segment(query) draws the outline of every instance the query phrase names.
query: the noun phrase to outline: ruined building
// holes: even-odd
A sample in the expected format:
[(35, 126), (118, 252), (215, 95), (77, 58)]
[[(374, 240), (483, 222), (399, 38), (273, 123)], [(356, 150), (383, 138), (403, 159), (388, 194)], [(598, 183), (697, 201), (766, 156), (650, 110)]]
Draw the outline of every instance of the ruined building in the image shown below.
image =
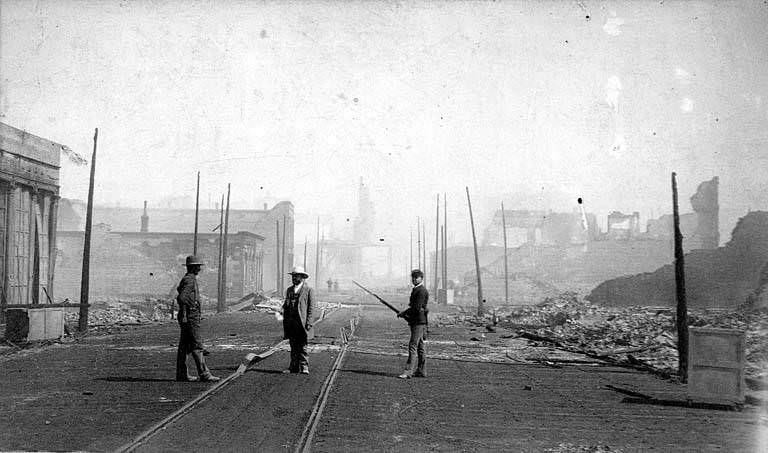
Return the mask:
[[(92, 264), (91, 269), (98, 274), (91, 279), (92, 298), (146, 296), (152, 294), (165, 296), (182, 275), (184, 257), (192, 253), (195, 209), (153, 209), (145, 204), (144, 209), (135, 208), (94, 206), (93, 217), (94, 228), (91, 258)], [(270, 209), (265, 205), (263, 210), (248, 210), (230, 209), (227, 266), (227, 297), (237, 298), (252, 291), (272, 291), (278, 286), (278, 278), (288, 283), (287, 273), (294, 264), (294, 212), (292, 203), (283, 200)], [(59, 272), (55, 280), (65, 293), (60, 293), (58, 297), (79, 297), (74, 289), (79, 279), (78, 265), (82, 251), (85, 204), (78, 200), (62, 199), (59, 211)], [(219, 229), (221, 211), (217, 209), (199, 209), (198, 252), (207, 264), (201, 276), (201, 290), (210, 297), (215, 297), (218, 267)], [(285, 226), (285, 261), (278, 261), (278, 254), (283, 255), (283, 226)]]
[(59, 198), (59, 170), (61, 145), (33, 135), (0, 122), (0, 289), (0, 318), (4, 317), (4, 309), (9, 305), (24, 305), (44, 303), (53, 298), (54, 282), (57, 206)]

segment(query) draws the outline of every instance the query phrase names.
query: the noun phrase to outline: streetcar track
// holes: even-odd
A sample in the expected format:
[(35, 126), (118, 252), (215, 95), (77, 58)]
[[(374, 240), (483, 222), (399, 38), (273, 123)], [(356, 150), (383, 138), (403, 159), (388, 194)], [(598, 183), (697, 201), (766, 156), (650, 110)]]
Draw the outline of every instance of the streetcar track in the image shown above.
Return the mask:
[(311, 452), (311, 445), (318, 425), (329, 396), (333, 384), (338, 374), (349, 344), (349, 339), (354, 335), (359, 316), (359, 312), (356, 316), (350, 319), (350, 328), (348, 333), (341, 327), (340, 332), (343, 344), (337, 357), (333, 364), (331, 369), (322, 386), (319, 394), (311, 413), (295, 449), (295, 453), (307, 453)]
[[(240, 364), (236, 371), (220, 381), (200, 394), (195, 398), (174, 412), (135, 437), (129, 442), (119, 447), (114, 451), (117, 453), (126, 453), (134, 451), (148, 440), (154, 435), (185, 415), (216, 393), (245, 373), (247, 367), (245, 362), (261, 361), (267, 358), (289, 343), (284, 339), (271, 347), (265, 352), (258, 354), (250, 353), (246, 355), (246, 359), (244, 363)], [(329, 310), (322, 310), (320, 318), (315, 322), (315, 326), (325, 320), (329, 312), (334, 312), (338, 308), (334, 308)], [(342, 349), (346, 348), (346, 343)]]

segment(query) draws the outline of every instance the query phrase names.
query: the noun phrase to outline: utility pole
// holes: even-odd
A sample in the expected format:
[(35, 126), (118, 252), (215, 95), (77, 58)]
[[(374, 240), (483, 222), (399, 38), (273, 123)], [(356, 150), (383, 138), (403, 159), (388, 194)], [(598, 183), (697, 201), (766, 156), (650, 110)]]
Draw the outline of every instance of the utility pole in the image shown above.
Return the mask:
[(306, 272), (307, 268), (307, 238), (305, 234), (305, 240), (303, 258), (303, 266)]
[(223, 290), (222, 269), (224, 247), (223, 246), (224, 218), (224, 195), (223, 192), (221, 196), (220, 213), (220, 223), (218, 227), (219, 231), (219, 239), (218, 262), (217, 299), (217, 308), (224, 305), (223, 300), (224, 294)]
[(285, 271), (286, 257), (286, 226), (287, 222), (285, 214), (283, 215), (282, 243), (281, 256), (281, 266), (280, 270), (281, 284), (281, 292), (283, 292), (285, 288), (284, 289), (285, 279), (285, 274), (284, 269)]
[(90, 254), (92, 223), (93, 202), (97, 146), (98, 128), (95, 128), (93, 143), (93, 151), (92, 155), (86, 218), (82, 266), (80, 304), (79, 312), (78, 329), (81, 333), (87, 331), (88, 325), (89, 289), (89, 274)]
[(281, 286), (280, 263), (280, 229), (279, 220), (276, 220), (276, 242), (275, 246), (276, 264), (276, 291), (280, 296), (282, 293)]
[(437, 298), (438, 287), (439, 277), (439, 265), (440, 261), (439, 256), (439, 241), (440, 237), (439, 232), (440, 215), (439, 210), (440, 202), (439, 204), (440, 198), (438, 193), (437, 195), (436, 211), (435, 228), (435, 250), (434, 273), (434, 281), (432, 286), (433, 290), (433, 297)]
[(428, 274), (427, 270), (428, 266), (427, 261), (426, 246), (427, 248), (426, 235), (426, 231), (425, 220), (422, 220), (422, 234), (423, 238), (422, 243), (423, 267), (422, 271), (424, 272), (424, 283), (426, 288), (427, 281), (426, 279)]
[(447, 259), (448, 255), (447, 248), (447, 238), (448, 234), (447, 227), (447, 193), (445, 193), (443, 198), (444, 202), (444, 208), (443, 212), (444, 218), (443, 226), (444, 224), (443, 245), (443, 285), (444, 289), (448, 290), (448, 285), (447, 281), (448, 275)]
[(409, 268), (408, 272), (410, 275), (410, 273), (413, 269), (413, 236), (412, 225), (410, 228), (410, 241)]
[(418, 269), (422, 270), (421, 259), (421, 222), (420, 217), (417, 216), (417, 259)]
[(315, 277), (315, 286), (319, 292), (320, 284), (320, 278), (319, 280), (320, 274), (319, 269), (320, 263), (319, 265), (320, 257), (320, 220), (318, 215), (317, 221), (316, 240), (316, 254)]
[(505, 287), (505, 305), (509, 304), (508, 271), (508, 267), (507, 236), (505, 218), (505, 212), (503, 202), (501, 202), (502, 223), (503, 229), (504, 253), (504, 265)]
[(221, 312), (225, 311), (225, 307), (227, 296), (227, 274), (228, 240), (228, 229), (230, 205), (230, 192), (231, 184), (228, 183), (227, 197), (224, 224), (224, 228), (222, 252), (222, 296), (220, 304), (217, 307), (217, 311)]
[(674, 171), (671, 176), (673, 197), (674, 248), (675, 252), (675, 275), (677, 307), (677, 314), (676, 319), (678, 339), (678, 376), (683, 383), (687, 382), (688, 348), (688, 332), (687, 309), (684, 268), (684, 256), (682, 243), (683, 239), (679, 225), (678, 196), (676, 180), (676, 174)]
[(484, 312), (484, 304), (482, 291), (481, 274), (475, 230), (470, 197), (468, 187), (466, 187), (467, 198), (468, 202), (473, 240), (475, 261), (476, 266), (477, 282), (478, 310), (478, 316), (483, 316)]
[(193, 246), (193, 255), (197, 256), (198, 232), (199, 208), (199, 199), (200, 177), (200, 173), (198, 170), (197, 175), (197, 181), (196, 198), (195, 221), (194, 225)]

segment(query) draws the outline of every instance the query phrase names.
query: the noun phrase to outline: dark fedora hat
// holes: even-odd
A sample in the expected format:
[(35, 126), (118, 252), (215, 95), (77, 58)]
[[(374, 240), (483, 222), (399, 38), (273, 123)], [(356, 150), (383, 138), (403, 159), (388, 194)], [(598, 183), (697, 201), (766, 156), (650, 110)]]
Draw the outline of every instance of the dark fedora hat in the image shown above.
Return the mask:
[(198, 256), (194, 255), (190, 255), (186, 257), (186, 261), (185, 264), (186, 266), (199, 265), (205, 265), (205, 264)]

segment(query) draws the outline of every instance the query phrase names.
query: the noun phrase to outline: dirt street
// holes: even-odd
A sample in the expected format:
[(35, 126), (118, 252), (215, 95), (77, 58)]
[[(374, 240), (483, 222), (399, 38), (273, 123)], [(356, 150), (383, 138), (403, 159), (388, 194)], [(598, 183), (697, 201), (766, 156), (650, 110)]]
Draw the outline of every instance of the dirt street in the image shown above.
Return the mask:
[[(203, 383), (177, 383), (172, 380), (177, 329), (173, 323), (123, 329), (108, 335), (92, 335), (77, 343), (56, 345), (0, 356), (0, 407), (11, 416), (0, 419), (0, 450), (66, 450), (113, 451), (126, 445), (138, 451), (293, 451), (297, 446), (340, 348), (340, 328), (349, 328), (351, 318), (357, 318), (356, 335), (350, 342), (308, 443), (312, 451), (731, 451), (756, 451), (765, 446), (766, 418), (765, 410), (748, 405), (742, 412), (628, 403), (627, 396), (607, 388), (607, 384), (671, 400), (685, 400), (685, 387), (640, 371), (593, 364), (551, 366), (513, 361), (489, 346), (472, 348), (468, 340), (479, 333), (468, 328), (431, 326), (427, 350), (439, 357), (428, 358), (426, 379), (397, 380), (404, 364), (408, 330), (404, 322), (378, 304), (340, 308), (318, 326), (318, 338), (310, 349), (311, 375), (282, 375), (288, 359), (285, 349), (256, 364), (183, 415), (134, 445), (131, 441), (211, 387)], [(215, 374), (230, 376), (248, 351), (263, 351), (280, 340), (280, 326), (270, 314), (255, 312), (217, 315), (204, 320), (210, 364)]]

